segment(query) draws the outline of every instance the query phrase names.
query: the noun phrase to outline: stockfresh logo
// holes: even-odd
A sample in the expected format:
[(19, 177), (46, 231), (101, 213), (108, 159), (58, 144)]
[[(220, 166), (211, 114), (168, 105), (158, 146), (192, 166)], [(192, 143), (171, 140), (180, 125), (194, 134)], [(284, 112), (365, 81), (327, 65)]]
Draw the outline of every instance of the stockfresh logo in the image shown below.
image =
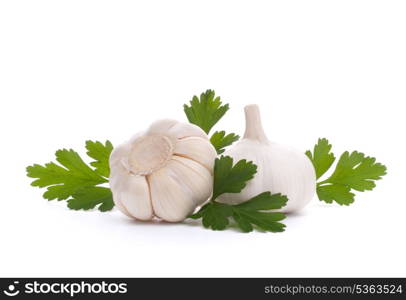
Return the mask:
[(7, 288), (3, 292), (6, 296), (13, 297), (21, 293), (27, 295), (44, 295), (48, 294), (55, 295), (68, 295), (73, 298), (77, 295), (94, 294), (127, 294), (127, 283), (109, 283), (104, 281), (91, 283), (82, 281), (78, 282), (40, 282), (35, 280), (33, 281), (28, 281), (23, 284), (19, 284), (19, 281), (15, 281), (7, 286)]
[(13, 284), (8, 285), (7, 289), (3, 291), (4, 294), (11, 297), (18, 295), (20, 292), (17, 287), (19, 283), (18, 281), (14, 281)]

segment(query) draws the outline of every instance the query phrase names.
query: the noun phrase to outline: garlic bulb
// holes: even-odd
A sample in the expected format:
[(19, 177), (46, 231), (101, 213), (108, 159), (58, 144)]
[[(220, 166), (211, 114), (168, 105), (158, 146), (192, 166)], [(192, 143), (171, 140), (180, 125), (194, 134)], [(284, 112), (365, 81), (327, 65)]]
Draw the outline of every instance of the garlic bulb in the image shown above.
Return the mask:
[(278, 211), (285, 212), (291, 212), (296, 211), (302, 208), (311, 200), (314, 195), (316, 187), (316, 177), (314, 168), (311, 162), (305, 154), (289, 147), (271, 142), (267, 138), (262, 127), (258, 105), (249, 105), (245, 107), (246, 128), (244, 136), (242, 140), (223, 154), (233, 157), (235, 161), (246, 159), (254, 162), (257, 166), (257, 173), (253, 179), (249, 181), (241, 193), (237, 194), (224, 194), (219, 199), (220, 202), (234, 204), (243, 202), (260, 193), (266, 191), (270, 191), (273, 193), (282, 193), (288, 197), (287, 205)]
[(146, 131), (137, 134), (127, 142), (115, 148), (110, 157), (110, 184), (115, 204), (125, 215), (141, 220), (150, 220), (155, 216), (167, 221), (174, 222), (183, 220), (198, 206), (208, 200), (212, 193), (213, 175), (212, 175), (216, 153), (205, 132), (194, 124), (184, 123), (173, 120), (161, 120), (152, 124)]

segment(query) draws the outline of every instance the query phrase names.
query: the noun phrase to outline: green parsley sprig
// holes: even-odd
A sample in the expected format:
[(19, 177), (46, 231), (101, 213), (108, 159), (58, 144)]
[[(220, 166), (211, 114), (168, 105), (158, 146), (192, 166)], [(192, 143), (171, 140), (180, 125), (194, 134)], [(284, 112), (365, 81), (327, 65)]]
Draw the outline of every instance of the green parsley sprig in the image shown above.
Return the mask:
[(274, 232), (281, 232), (285, 230), (285, 225), (279, 222), (286, 218), (283, 213), (269, 211), (281, 208), (286, 205), (287, 197), (280, 194), (272, 194), (269, 192), (264, 192), (240, 204), (234, 205), (220, 203), (216, 201), (219, 196), (226, 193), (240, 193), (245, 187), (247, 182), (254, 177), (257, 170), (257, 166), (251, 162), (244, 160), (240, 160), (234, 166), (232, 157), (226, 156), (222, 156), (216, 159), (214, 169), (213, 197), (196, 213), (189, 218), (196, 219), (202, 218), (203, 227), (215, 230), (225, 230), (230, 224), (230, 219), (234, 220), (237, 227), (243, 232), (251, 232), (255, 228), (265, 231)]
[(76, 210), (82, 209), (86, 210), (94, 208), (97, 206), (100, 211), (108, 211), (112, 209), (114, 205), (110, 189), (99, 185), (108, 183), (109, 169), (109, 156), (114, 146), (108, 140), (104, 143), (91, 141), (86, 142), (87, 155), (94, 159), (90, 164), (90, 166), (85, 163), (76, 151), (64, 149), (56, 151), (56, 160), (59, 164), (52, 162), (45, 164), (44, 166), (37, 164), (27, 167), (27, 176), (36, 179), (30, 185), (42, 188), (46, 186), (47, 190), (42, 196), (48, 200), (67, 200), (69, 208)]
[(330, 168), (336, 160), (335, 155), (331, 152), (332, 146), (326, 138), (320, 138), (315, 146), (312, 153), (309, 149), (305, 154), (310, 158), (315, 168), (316, 176), (319, 181), (317, 183), (317, 193), (319, 200), (329, 203), (335, 202), (341, 205), (349, 205), (354, 202), (355, 194), (351, 191), (362, 191), (372, 190), (376, 186), (375, 181), (381, 179), (386, 173), (386, 168), (383, 164), (376, 162), (375, 158), (367, 156), (361, 152), (355, 151), (350, 153), (347, 151), (340, 156), (334, 171), (329, 177), (323, 180), (319, 180)]
[[(229, 104), (222, 104), (220, 97), (216, 97), (214, 90), (208, 90), (205, 92), (201, 93), (200, 98), (194, 95), (188, 106), (184, 103), (184, 111), (189, 122), (198, 126), (206, 132), (206, 134), (209, 134), (214, 125), (222, 118), (229, 109)], [(229, 146), (240, 138), (239, 136), (233, 133), (228, 134), (224, 131), (215, 131), (210, 139), (218, 154), (222, 154), (227, 146)]]

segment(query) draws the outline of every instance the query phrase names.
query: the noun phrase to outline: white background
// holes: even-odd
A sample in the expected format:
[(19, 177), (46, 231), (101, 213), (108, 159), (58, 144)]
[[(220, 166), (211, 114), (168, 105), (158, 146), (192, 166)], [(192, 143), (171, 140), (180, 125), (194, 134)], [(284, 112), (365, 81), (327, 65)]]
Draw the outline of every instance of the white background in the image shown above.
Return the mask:
[[(406, 3), (402, 1), (208, 1), (0, 1), (0, 182), (1, 190), (0, 223), (0, 276), (406, 276), (405, 216), (406, 212), (405, 171), (406, 30)], [(30, 181), (25, 175), (25, 166), (53, 160), (55, 150), (66, 147), (76, 149), (83, 153), (85, 139), (110, 140), (116, 145), (157, 119), (167, 117), (186, 120), (182, 109), (183, 103), (208, 88), (214, 89), (232, 108), (216, 128), (243, 134), (243, 106), (249, 103), (260, 104), (269, 139), (305, 150), (313, 146), (319, 136), (329, 138), (337, 155), (346, 150), (358, 150), (375, 157), (388, 167), (388, 174), (372, 192), (360, 193), (351, 207), (323, 204), (316, 199), (299, 214), (288, 216), (286, 233), (241, 233), (234, 230), (215, 232), (202, 228), (199, 223), (171, 224), (136, 223), (115, 211), (109, 213), (69, 211), (63, 202), (46, 202), (41, 196), (44, 191), (30, 186)]]

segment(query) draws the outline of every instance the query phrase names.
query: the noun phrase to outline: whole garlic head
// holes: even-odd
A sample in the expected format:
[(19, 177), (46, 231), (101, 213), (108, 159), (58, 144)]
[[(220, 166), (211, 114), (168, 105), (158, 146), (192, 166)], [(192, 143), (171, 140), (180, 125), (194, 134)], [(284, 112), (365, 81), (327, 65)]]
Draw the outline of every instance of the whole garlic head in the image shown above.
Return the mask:
[(150, 220), (156, 216), (166, 221), (175, 222), (183, 220), (198, 206), (205, 202), (212, 195), (214, 161), (217, 154), (204, 131), (193, 124), (183, 123), (173, 120), (162, 120), (154, 122), (145, 132), (138, 133), (127, 142), (115, 148), (110, 157), (110, 184), (115, 205), (126, 215), (141, 220)]
[(257, 173), (253, 179), (249, 181), (241, 193), (237, 194), (225, 194), (219, 197), (219, 202), (235, 204), (243, 202), (265, 191), (270, 191), (273, 193), (282, 193), (288, 197), (287, 205), (278, 211), (285, 212), (291, 212), (299, 210), (305, 206), (313, 198), (316, 187), (316, 176), (314, 168), (310, 160), (305, 154), (301, 152), (286, 146), (271, 142), (267, 138), (264, 132), (261, 122), (259, 108), (257, 105), (249, 105), (245, 107), (246, 127), (245, 133), (243, 139), (230, 149), (223, 154), (233, 157), (234, 161), (245, 159), (253, 161), (257, 166)]

